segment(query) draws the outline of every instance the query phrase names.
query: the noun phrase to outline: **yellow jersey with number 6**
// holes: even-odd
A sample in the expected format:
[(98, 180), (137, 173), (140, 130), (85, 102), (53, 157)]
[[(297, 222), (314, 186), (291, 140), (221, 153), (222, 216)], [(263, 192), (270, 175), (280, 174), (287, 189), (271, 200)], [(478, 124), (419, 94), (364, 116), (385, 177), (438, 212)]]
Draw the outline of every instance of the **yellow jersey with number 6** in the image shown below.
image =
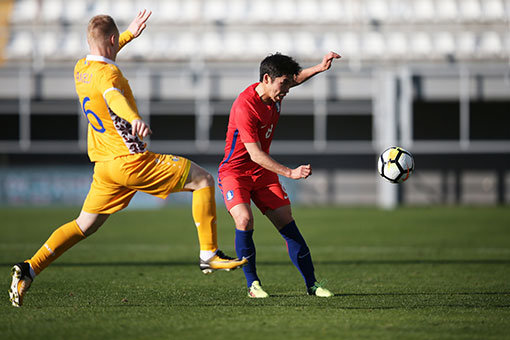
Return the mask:
[[(83, 112), (88, 122), (88, 154), (91, 162), (112, 160), (119, 156), (145, 152), (146, 144), (136, 135), (132, 134), (131, 122), (135, 119), (141, 119), (138, 113), (135, 100), (127, 79), (123, 75), (116, 63), (102, 56), (90, 55), (77, 61), (74, 71), (76, 89)], [(120, 98), (124, 104), (122, 112), (114, 112), (109, 101), (117, 100)], [(126, 42), (125, 33), (121, 37)]]

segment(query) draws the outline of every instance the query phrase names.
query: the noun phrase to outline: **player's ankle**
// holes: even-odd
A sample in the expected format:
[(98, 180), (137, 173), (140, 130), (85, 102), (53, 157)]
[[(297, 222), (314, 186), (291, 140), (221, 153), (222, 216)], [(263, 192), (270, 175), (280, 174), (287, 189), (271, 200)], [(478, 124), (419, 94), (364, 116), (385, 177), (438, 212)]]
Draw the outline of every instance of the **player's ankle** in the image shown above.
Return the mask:
[(199, 255), (201, 260), (206, 261), (207, 261), (212, 258), (216, 254), (217, 250), (217, 249), (213, 251), (211, 250), (200, 250), (200, 255)]

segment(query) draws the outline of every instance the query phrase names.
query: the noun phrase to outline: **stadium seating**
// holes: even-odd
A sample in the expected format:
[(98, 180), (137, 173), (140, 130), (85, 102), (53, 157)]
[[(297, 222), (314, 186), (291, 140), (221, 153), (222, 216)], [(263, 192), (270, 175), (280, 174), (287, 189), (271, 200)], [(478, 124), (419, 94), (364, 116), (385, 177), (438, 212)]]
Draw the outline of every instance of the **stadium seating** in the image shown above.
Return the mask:
[(29, 23), (34, 21), (38, 14), (39, 7), (36, 1), (30, 0), (19, 0), (15, 2), (13, 10), (11, 16), (11, 20), (10, 20), (12, 24), (24, 24)]
[(377, 32), (370, 32), (365, 34), (363, 38), (363, 47), (364, 53), (363, 55), (370, 59), (378, 60), (379, 59), (386, 58), (388, 55), (385, 50), (385, 44), (383, 36)]
[(442, 0), (436, 2), (437, 9), (436, 14), (437, 18), (441, 21), (448, 22), (454, 22), (460, 19), (457, 10), (458, 10), (457, 6), (457, 2), (454, 0)]
[(498, 33), (492, 31), (488, 31), (483, 33), (481, 37), (480, 44), (479, 54), (482, 58), (485, 57), (498, 57), (502, 53), (503, 49), (501, 38)]
[(60, 23), (63, 18), (64, 1), (60, 0), (48, 0), (41, 2), (42, 7), (41, 14), (41, 18), (44, 23)]
[(459, 2), (459, 13), (462, 21), (468, 22), (469, 21), (476, 21), (481, 19), (482, 17), (481, 13), (482, 15), (480, 4), (478, 0), (463, 0)]
[(39, 45), (38, 43), (39, 52), (43, 55), (45, 59), (51, 59), (58, 55), (59, 46), (61, 46), (61, 42), (62, 38), (60, 32), (50, 31), (45, 31), (43, 35), (39, 37)]
[(84, 25), (89, 19), (87, 14), (88, 10), (88, 2), (84, 1), (66, 1), (65, 5), (62, 18), (65, 23), (72, 24), (77, 24)]
[(346, 12), (342, 6), (343, 1), (328, 0), (324, 0), (319, 4), (320, 9), (320, 13), (319, 17), (322, 22), (329, 23), (344, 22), (348, 20)]
[(230, 56), (232, 58), (239, 58), (243, 56), (246, 52), (246, 36), (240, 32), (226, 32), (224, 39), (223, 51), (226, 56)]
[(302, 0), (298, 0), (296, 4), (296, 23), (316, 23), (317, 21), (322, 19), (320, 11), (320, 7), (317, 1)]
[(10, 40), (7, 46), (6, 52), (6, 56), (8, 60), (13, 60), (26, 59), (31, 58), (33, 51), (33, 45), (32, 32), (25, 30), (18, 30), (20, 31), (12, 32), (11, 35)]
[(317, 44), (315, 36), (311, 33), (306, 31), (300, 31), (295, 33), (293, 37), (294, 45), (294, 52), (298, 55), (303, 56), (306, 58), (313, 58), (324, 53), (326, 51), (317, 51)]
[(15, 0), (10, 20), (10, 34), (5, 54), (8, 61), (40, 59), (77, 59), (86, 47), (83, 36), (84, 26), (91, 16), (101, 13), (109, 13), (115, 18), (121, 28), (125, 28), (138, 9), (149, 7), (154, 11), (150, 27), (132, 51), (123, 52), (125, 58), (161, 61), (183, 60), (193, 55), (212, 60), (234, 60), (239, 57), (254, 60), (275, 51), (295, 54), (297, 58), (310, 59), (318, 53), (333, 49), (360, 60), (378, 61), (383, 54), (385, 60), (410, 61), (441, 59), (447, 56), (468, 60), (504, 60), (508, 58), (508, 20), (510, 12), (510, 2), (503, 0), (269, 0), (250, 1), (246, 0), (126, 0), (122, 1), (106, 0)]
[[(380, 22), (388, 20), (389, 14), (389, 10), (387, 1), (383, 0), (370, 0), (365, 4), (367, 5), (365, 9), (366, 11), (366, 17), (371, 21), (376, 20)], [(351, 2), (351, 4), (360, 4), (357, 2)], [(353, 12), (355, 13), (356, 9), (354, 7)]]
[(455, 52), (455, 43), (453, 35), (450, 32), (444, 31), (436, 34), (434, 40), (434, 45), (433, 50), (443, 56), (453, 56)]
[(431, 58), (434, 54), (433, 53), (432, 42), (430, 36), (427, 32), (415, 32), (410, 42), (410, 49), (412, 53), (416, 56), (421, 59), (427, 60)]
[(220, 22), (225, 20), (227, 16), (228, 10), (228, 5), (226, 0), (210, 0), (203, 3), (203, 20), (207, 22)]
[(133, 1), (129, 0), (122, 1), (115, 1), (108, 3), (107, 1), (103, 1), (99, 2), (97, 7), (95, 9), (95, 14), (100, 14), (115, 13), (114, 17), (117, 23), (124, 25), (128, 24), (132, 19), (137, 10), (134, 5)]
[(239, 0), (235, 1), (229, 1), (225, 15), (225, 21), (232, 24), (232, 23), (236, 24), (245, 22), (248, 14), (246, 9), (248, 0)]
[(154, 18), (150, 18), (157, 24), (177, 24), (181, 20), (180, 9), (180, 2), (177, 0), (169, 0), (160, 3), (157, 11), (158, 15), (154, 15)]
[(337, 32), (330, 32), (332, 31), (321, 34), (321, 43), (319, 48), (321, 52), (328, 51), (341, 51), (341, 46)]
[(400, 59), (404, 57), (408, 51), (408, 46), (407, 39), (404, 33), (400, 32), (393, 32), (388, 35), (386, 43), (385, 53), (390, 55), (395, 58)]
[(466, 31), (460, 33), (457, 38), (456, 51), (456, 55), (461, 59), (467, 59), (475, 54), (476, 48), (476, 35), (472, 32)]
[(505, 11), (503, 3), (501, 0), (484, 0), (483, 2), (482, 0), (483, 18), (487, 21), (504, 21), (505, 19)]
[(413, 14), (414, 20), (418, 21), (419, 22), (433, 22), (435, 18), (435, 14), (436, 14), (433, 1), (431, 0), (416, 0), (415, 2), (414, 0)]
[(359, 58), (361, 50), (360, 41), (359, 35), (354, 32), (347, 32), (342, 34), (341, 35), (340, 42), (339, 46), (345, 51), (341, 53), (345, 53), (348, 57), (355, 59)]

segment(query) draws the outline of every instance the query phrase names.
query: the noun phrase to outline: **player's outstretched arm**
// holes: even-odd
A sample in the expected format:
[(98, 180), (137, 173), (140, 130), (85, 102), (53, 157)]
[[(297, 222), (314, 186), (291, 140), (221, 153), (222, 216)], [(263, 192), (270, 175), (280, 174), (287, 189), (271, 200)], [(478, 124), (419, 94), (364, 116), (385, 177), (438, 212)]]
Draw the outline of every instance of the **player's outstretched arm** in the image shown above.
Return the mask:
[(121, 34), (119, 38), (119, 50), (123, 48), (126, 44), (139, 36), (143, 31), (146, 27), (146, 23), (152, 12), (144, 9), (143, 11), (139, 11), (137, 15), (128, 27), (128, 29)]
[(143, 31), (146, 27), (146, 23), (152, 13), (152, 11), (144, 9), (143, 11), (139, 11), (137, 15), (133, 20), (128, 27), (128, 31), (130, 31), (134, 38), (137, 38)]
[(258, 164), (264, 168), (271, 171), (283, 176), (296, 180), (309, 177), (312, 173), (312, 169), (310, 164), (306, 165), (302, 165), (294, 169), (291, 169), (281, 164), (276, 161), (269, 155), (261, 149), (260, 142), (254, 143), (244, 143), (247, 150), (250, 155), (251, 160)]
[(294, 80), (294, 84), (291, 86), (296, 86), (301, 84), (315, 75), (322, 72), (327, 70), (331, 67), (333, 59), (339, 59), (342, 57), (338, 53), (331, 51), (325, 55), (320, 63), (316, 65), (302, 70), (299, 74), (295, 76)]

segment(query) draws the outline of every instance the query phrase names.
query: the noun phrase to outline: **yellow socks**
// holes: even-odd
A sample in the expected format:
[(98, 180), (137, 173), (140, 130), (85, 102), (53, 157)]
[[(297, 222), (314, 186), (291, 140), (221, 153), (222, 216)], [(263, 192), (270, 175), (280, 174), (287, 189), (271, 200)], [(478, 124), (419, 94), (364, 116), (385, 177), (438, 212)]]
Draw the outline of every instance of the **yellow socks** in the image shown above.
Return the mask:
[(207, 187), (193, 191), (192, 208), (192, 213), (197, 229), (200, 246), (200, 251), (216, 251), (218, 247), (217, 244), (216, 217), (216, 208), (214, 192), (215, 192), (214, 187)]
[(80, 241), (85, 238), (85, 237), (75, 220), (63, 225), (54, 231), (46, 242), (34, 255), (31, 259), (27, 261), (37, 275), (68, 249)]
[[(214, 193), (214, 187), (207, 187), (193, 191), (192, 213), (197, 229), (200, 246), (200, 251), (208, 251), (215, 252), (217, 248), (216, 213), (216, 207)], [(55, 230), (42, 247), (27, 261), (35, 273), (37, 275), (67, 250), (86, 237), (77, 224), (75, 219)]]

